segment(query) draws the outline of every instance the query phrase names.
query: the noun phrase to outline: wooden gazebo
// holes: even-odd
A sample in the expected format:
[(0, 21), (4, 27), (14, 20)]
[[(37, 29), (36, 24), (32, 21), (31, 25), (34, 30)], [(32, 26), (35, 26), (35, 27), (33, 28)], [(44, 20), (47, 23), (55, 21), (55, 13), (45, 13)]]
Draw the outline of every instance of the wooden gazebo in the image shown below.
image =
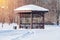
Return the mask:
[(19, 23), (20, 27), (18, 28), (28, 28), (26, 29), (30, 28), (28, 29), (32, 28), (30, 29), (34, 28), (32, 29), (37, 28), (44, 29), (44, 14), (49, 11), (49, 10), (39, 6), (35, 5), (24, 5), (26, 6), (22, 6), (18, 8), (14, 9), (14, 10), (18, 15), (19, 13), (20, 19), (20, 25)]

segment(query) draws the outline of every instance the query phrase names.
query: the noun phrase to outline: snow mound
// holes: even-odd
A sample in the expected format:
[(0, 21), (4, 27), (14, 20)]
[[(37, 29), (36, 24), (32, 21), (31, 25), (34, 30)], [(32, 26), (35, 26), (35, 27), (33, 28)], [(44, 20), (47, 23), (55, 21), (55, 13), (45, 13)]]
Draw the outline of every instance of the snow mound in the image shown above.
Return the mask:
[(15, 29), (14, 27), (16, 27), (16, 29), (20, 29), (19, 28), (19, 25), (16, 23), (9, 23), (11, 24), (7, 23), (0, 23), (0, 30), (11, 30)]

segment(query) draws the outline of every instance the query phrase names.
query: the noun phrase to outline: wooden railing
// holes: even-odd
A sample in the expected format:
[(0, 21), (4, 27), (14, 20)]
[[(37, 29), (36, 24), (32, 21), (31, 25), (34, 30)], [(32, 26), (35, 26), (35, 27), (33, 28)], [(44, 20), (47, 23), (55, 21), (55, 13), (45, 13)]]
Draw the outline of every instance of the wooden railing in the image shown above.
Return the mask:
[[(44, 28), (44, 23), (33, 23), (32, 29), (39, 28)], [(31, 24), (29, 23), (20, 23), (20, 27), (23, 28), (29, 29), (31, 26)]]

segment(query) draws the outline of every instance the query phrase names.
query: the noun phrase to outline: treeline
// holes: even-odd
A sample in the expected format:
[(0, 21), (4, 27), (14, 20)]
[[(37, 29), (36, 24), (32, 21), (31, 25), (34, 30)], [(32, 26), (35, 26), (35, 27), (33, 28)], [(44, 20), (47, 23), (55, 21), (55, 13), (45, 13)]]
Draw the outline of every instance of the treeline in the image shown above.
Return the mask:
[[(57, 14), (60, 13), (59, 11), (60, 9), (60, 4), (59, 0), (7, 0), (4, 2), (5, 1), (0, 2), (3, 4), (0, 4), (0, 22), (15, 22), (16, 19), (17, 21), (16, 15), (14, 11), (14, 9), (20, 6), (28, 4), (33, 4), (38, 5), (45, 8), (49, 9), (49, 13), (47, 14), (45, 14), (45, 22), (49, 21), (53, 22), (57, 22)], [(5, 8), (2, 8), (3, 5)], [(7, 1), (7, 2), (6, 3), (6, 1)]]

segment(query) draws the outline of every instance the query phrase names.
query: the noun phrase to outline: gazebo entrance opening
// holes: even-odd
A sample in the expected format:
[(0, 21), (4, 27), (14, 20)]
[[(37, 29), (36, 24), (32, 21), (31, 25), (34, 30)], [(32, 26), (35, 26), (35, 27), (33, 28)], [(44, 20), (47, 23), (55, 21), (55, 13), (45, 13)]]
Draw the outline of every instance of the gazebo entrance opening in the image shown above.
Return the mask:
[(33, 28), (33, 29), (37, 28), (41, 28), (44, 29), (44, 12), (34, 11), (32, 12), (25, 12), (19, 13), (20, 17), (20, 28), (24, 28), (28, 29)]

